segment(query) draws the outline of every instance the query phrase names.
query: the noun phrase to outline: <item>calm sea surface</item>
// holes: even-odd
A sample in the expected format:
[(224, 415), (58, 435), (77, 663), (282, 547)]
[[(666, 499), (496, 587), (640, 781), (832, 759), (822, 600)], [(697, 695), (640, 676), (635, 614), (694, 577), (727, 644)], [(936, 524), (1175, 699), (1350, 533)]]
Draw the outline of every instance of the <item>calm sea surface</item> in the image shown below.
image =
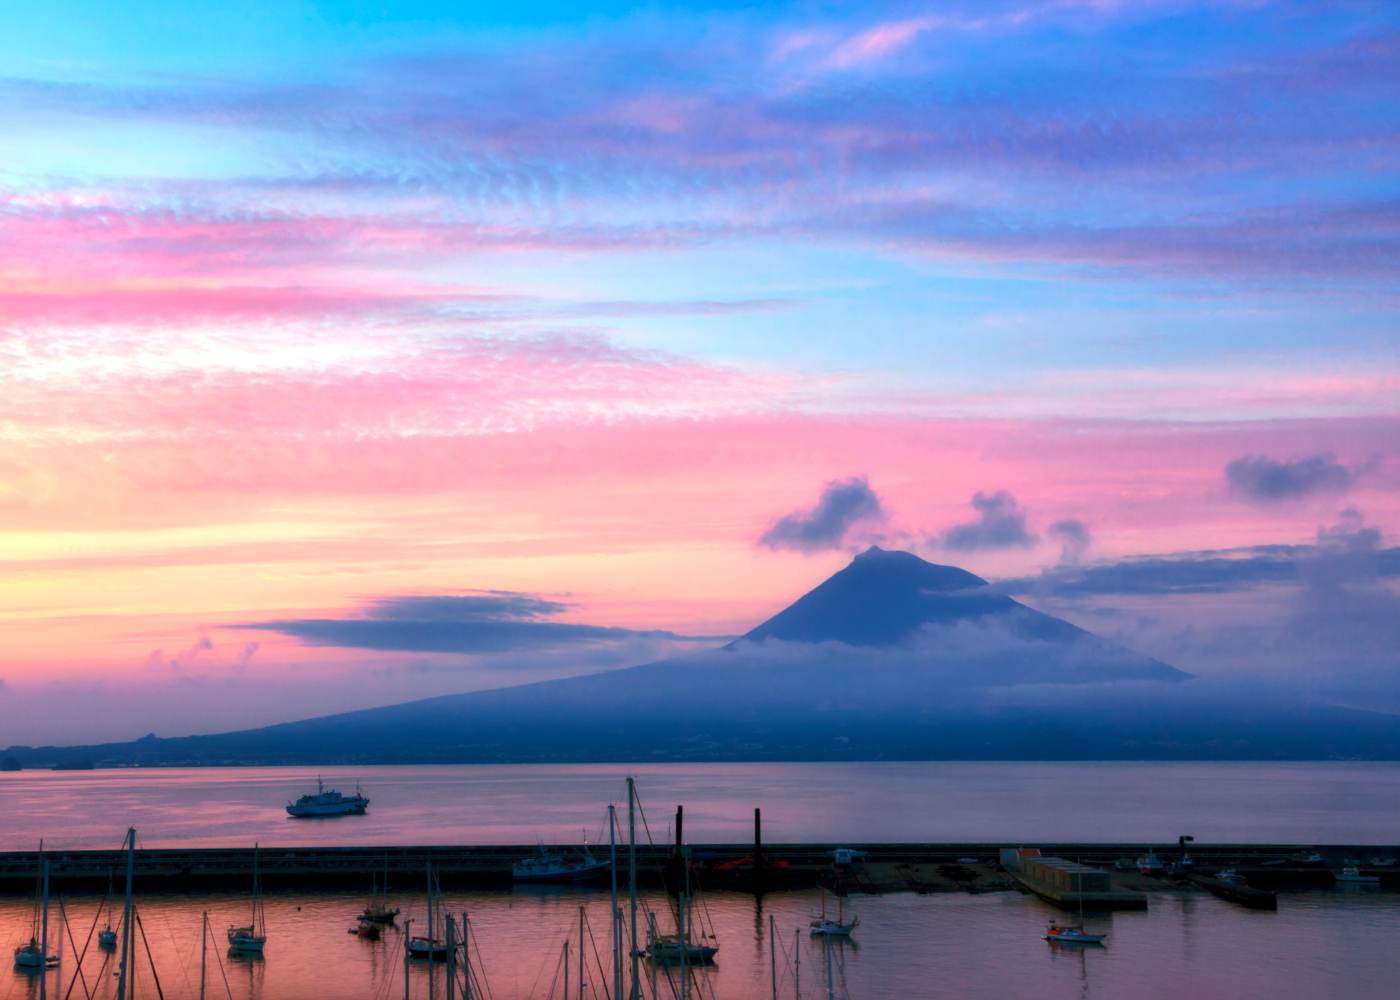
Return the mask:
[[(1016, 893), (851, 897), (847, 904), (862, 918), (853, 942), (833, 949), (834, 995), (854, 1000), (1127, 998), (1273, 1000), (1394, 998), (1397, 988), (1400, 896), (1376, 889), (1288, 894), (1276, 914), (1246, 911), (1212, 898), (1155, 893), (1148, 911), (1089, 919), (1089, 925), (1109, 935), (1105, 948), (1057, 948), (1039, 939), (1051, 912), (1042, 902)], [(266, 902), (268, 944), (261, 960), (235, 959), (211, 942), (207, 963), (208, 997), (277, 1000), (359, 1000), (403, 997), (405, 971), (399, 930), (373, 944), (346, 933), (365, 898), (357, 895), (270, 895)], [(480, 968), (495, 1000), (539, 1000), (562, 997), (562, 978), (555, 979), (563, 941), (577, 940), (578, 906), (585, 906), (593, 941), (586, 946), (586, 1000), (600, 1000), (611, 975), (606, 892), (448, 893), (448, 908), (470, 913)], [(720, 946), (716, 966), (698, 973), (690, 995), (724, 1000), (764, 1000), (770, 996), (769, 915), (778, 926), (779, 997), (793, 1000), (796, 956), (800, 956), (802, 998), (827, 997), (823, 947), (805, 934), (806, 923), (820, 908), (815, 892), (771, 894), (762, 900), (722, 892), (703, 897)], [(220, 943), (229, 924), (246, 922), (246, 897), (218, 896), (154, 896), (139, 901), (141, 921), (165, 998), (198, 997), (202, 910)], [(73, 996), (113, 997), (112, 958), (90, 949)], [(17, 943), (29, 933), (30, 902), (13, 897), (0, 901), (0, 944)], [(80, 949), (99, 907), (99, 899), (65, 898), (64, 910)], [(37, 978), (0, 965), (0, 997), (38, 997)], [(48, 997), (63, 997), (78, 970), (74, 946), (65, 939), (61, 967), (50, 974)], [(137, 997), (157, 997), (143, 945), (137, 973)], [(427, 998), (429, 968), (418, 964), (408, 970), (410, 996)], [(394, 901), (422, 927), (423, 897), (401, 896)], [(434, 995), (446, 996), (440, 966)], [(649, 898), (661, 915), (666, 902)], [(660, 997), (673, 996), (662, 979)]]
[[(373, 801), (369, 816), (296, 822), (281, 812), (286, 799), (314, 786), (316, 771), (303, 768), (45, 772), (0, 775), (0, 848), (29, 849), (42, 837), (55, 848), (117, 847), (127, 824), (138, 826), (142, 845), (521, 843), (601, 838), (604, 803), (622, 799), (624, 774), (636, 774), (655, 838), (662, 839), (673, 805), (686, 804), (687, 840), (740, 842), (749, 836), (753, 805), (762, 805), (769, 842), (957, 840), (1024, 842), (1166, 840), (1188, 830), (1204, 842), (1395, 843), (1400, 840), (1400, 766), (1389, 764), (899, 764), (403, 767), (325, 774), (342, 788), (359, 779)], [(833, 994), (851, 998), (1251, 998), (1394, 997), (1400, 977), (1400, 895), (1369, 886), (1284, 895), (1277, 914), (1246, 911), (1209, 897), (1154, 893), (1148, 911), (1089, 918), (1090, 927), (1110, 935), (1103, 949), (1057, 949), (1038, 938), (1052, 912), (1036, 899), (1015, 893), (851, 897), (861, 921), (853, 942), (832, 951)], [(208, 911), (213, 935), (207, 964), (208, 997), (325, 1000), (404, 997), (405, 968), (399, 929), (373, 944), (346, 933), (365, 900), (360, 894), (276, 893), (266, 899), (269, 944), (262, 960), (231, 958), (222, 943), (229, 924), (246, 922), (247, 896), (153, 894), (138, 900), (144, 932), (136, 997), (156, 997), (151, 961), (168, 999), (198, 997), (201, 913)], [(495, 1000), (564, 998), (558, 966), (563, 941), (577, 938), (580, 905), (588, 924), (586, 1000), (601, 999), (610, 976), (608, 898), (604, 891), (448, 892), (448, 909), (470, 914), (481, 969)], [(770, 995), (770, 915), (777, 925), (779, 996), (792, 1000), (799, 957), (802, 999), (826, 997), (825, 954), (804, 929), (821, 904), (813, 891), (753, 897), (726, 893), (704, 894), (704, 910), (721, 946), (716, 967), (699, 972), (690, 996), (718, 1000), (762, 1000)], [(51, 930), (62, 965), (49, 974), (48, 997), (114, 996), (111, 958), (92, 948), (78, 961), (102, 901), (82, 894), (53, 901)], [(32, 900), (0, 897), (0, 946), (18, 945), (29, 934)], [(0, 997), (39, 997), (38, 978), (7, 967), (0, 966)], [(407, 969), (409, 996), (427, 998), (429, 968)], [(422, 928), (422, 895), (398, 894), (394, 902)], [(670, 920), (665, 899), (647, 897), (664, 927)], [(439, 968), (434, 996), (446, 996)]]
[(32, 850), (41, 838), (53, 848), (119, 848), (126, 826), (135, 825), (146, 847), (344, 844), (520, 844), (603, 839), (606, 803), (625, 802), (624, 777), (634, 773), (656, 839), (664, 838), (675, 804), (685, 804), (687, 841), (743, 842), (752, 836), (752, 808), (762, 806), (768, 842), (1005, 841), (1009, 843), (1166, 841), (1188, 831), (1204, 842), (1386, 844), (1400, 843), (1400, 763), (959, 763), (727, 764), (374, 767), (324, 773), (327, 782), (349, 792), (358, 778), (372, 802), (368, 816), (315, 821), (292, 820), (283, 811), (288, 799), (315, 788), (317, 771), (305, 768), (156, 769), (0, 774), (0, 850)]

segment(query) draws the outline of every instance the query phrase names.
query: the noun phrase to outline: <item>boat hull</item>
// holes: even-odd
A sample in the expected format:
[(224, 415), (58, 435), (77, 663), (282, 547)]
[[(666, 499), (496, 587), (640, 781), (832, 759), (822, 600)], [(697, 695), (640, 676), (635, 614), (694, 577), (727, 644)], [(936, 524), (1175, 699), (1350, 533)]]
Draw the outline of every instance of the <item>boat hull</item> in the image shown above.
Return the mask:
[(653, 944), (646, 950), (646, 955), (649, 960), (663, 965), (677, 965), (681, 964), (694, 965), (713, 964), (718, 951), (718, 946), (698, 945), (692, 944), (683, 948), (679, 945), (671, 944)]
[(367, 811), (369, 801), (365, 801), (333, 805), (305, 805), (289, 804), (286, 808), (288, 815), (293, 818), (331, 818), (352, 815), (364, 815)]
[(429, 941), (425, 939), (412, 939), (407, 946), (407, 954), (411, 959), (434, 961), (446, 961), (448, 954), (448, 948), (445, 943), (437, 941)]
[(569, 868), (528, 868), (517, 865), (512, 867), (512, 876), (515, 881), (521, 883), (546, 884), (574, 884), (601, 879), (609, 873), (611, 865), (607, 862), (599, 862), (594, 864), (582, 864)]

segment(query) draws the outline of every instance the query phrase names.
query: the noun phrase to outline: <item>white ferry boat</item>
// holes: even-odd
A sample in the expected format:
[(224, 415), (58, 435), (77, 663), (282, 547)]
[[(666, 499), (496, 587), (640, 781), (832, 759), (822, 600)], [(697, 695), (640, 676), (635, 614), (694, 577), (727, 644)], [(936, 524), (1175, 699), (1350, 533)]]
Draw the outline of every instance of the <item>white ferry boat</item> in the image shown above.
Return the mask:
[(289, 802), (285, 809), (290, 816), (298, 818), (316, 818), (346, 815), (363, 815), (366, 811), (370, 800), (361, 794), (358, 783), (354, 796), (346, 796), (334, 789), (326, 790), (320, 777), (318, 777), (318, 792), (314, 795), (303, 795), (294, 802)]

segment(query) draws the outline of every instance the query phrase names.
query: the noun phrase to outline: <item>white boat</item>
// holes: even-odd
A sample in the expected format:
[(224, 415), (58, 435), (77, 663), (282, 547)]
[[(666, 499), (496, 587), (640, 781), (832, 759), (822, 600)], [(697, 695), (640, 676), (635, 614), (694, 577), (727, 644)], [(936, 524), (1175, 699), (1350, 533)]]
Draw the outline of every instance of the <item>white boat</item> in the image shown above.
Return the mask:
[(259, 849), (255, 843), (253, 870), (253, 890), (251, 920), (249, 925), (228, 928), (227, 937), (231, 953), (245, 955), (262, 955), (267, 938), (260, 882)]
[(1342, 883), (1363, 884), (1378, 884), (1380, 880), (1378, 876), (1363, 875), (1360, 868), (1356, 866), (1346, 866), (1336, 877), (1337, 881)]
[(604, 876), (611, 870), (611, 861), (594, 858), (586, 841), (577, 858), (572, 859), (559, 852), (546, 851), (543, 847), (539, 848), (537, 855), (512, 863), (512, 875), (514, 880), (520, 882), (550, 883), (587, 881)]
[(1372, 857), (1370, 860), (1370, 866), (1374, 868), (1388, 868), (1396, 866), (1396, 858), (1385, 856), (1383, 857)]
[(1080, 925), (1064, 925), (1052, 922), (1043, 938), (1047, 941), (1058, 944), (1080, 944), (1085, 945), (1102, 944), (1107, 935), (1086, 933)]
[(820, 918), (812, 920), (809, 924), (812, 936), (849, 937), (854, 930), (859, 924), (859, 916), (854, 916), (848, 923), (844, 919), (844, 900), (838, 896), (838, 917), (834, 920), (827, 918), (825, 905), (826, 895), (822, 893), (822, 913)]
[(337, 790), (325, 788), (322, 780), (318, 775), (318, 792), (314, 795), (306, 794), (287, 804), (286, 810), (289, 815), (295, 818), (322, 818), (346, 815), (364, 815), (370, 800), (361, 794), (358, 782), (354, 796), (346, 796)]
[(28, 942), (14, 949), (14, 961), (17, 968), (28, 970), (41, 970), (58, 965), (57, 956), (47, 955), (48, 931), (49, 872), (47, 859), (40, 846), (40, 867), (37, 883), (30, 938)]

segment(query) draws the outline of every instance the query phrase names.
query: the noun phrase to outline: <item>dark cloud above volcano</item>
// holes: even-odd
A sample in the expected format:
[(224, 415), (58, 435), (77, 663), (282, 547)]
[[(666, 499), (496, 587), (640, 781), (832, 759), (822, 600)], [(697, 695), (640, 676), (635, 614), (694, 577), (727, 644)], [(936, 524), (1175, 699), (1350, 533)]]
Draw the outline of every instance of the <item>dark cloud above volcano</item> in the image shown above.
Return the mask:
[(843, 548), (850, 532), (860, 522), (881, 522), (885, 516), (880, 500), (864, 475), (828, 482), (816, 504), (811, 510), (794, 512), (780, 518), (757, 539), (760, 546), (776, 550), (791, 550), (807, 553)]

